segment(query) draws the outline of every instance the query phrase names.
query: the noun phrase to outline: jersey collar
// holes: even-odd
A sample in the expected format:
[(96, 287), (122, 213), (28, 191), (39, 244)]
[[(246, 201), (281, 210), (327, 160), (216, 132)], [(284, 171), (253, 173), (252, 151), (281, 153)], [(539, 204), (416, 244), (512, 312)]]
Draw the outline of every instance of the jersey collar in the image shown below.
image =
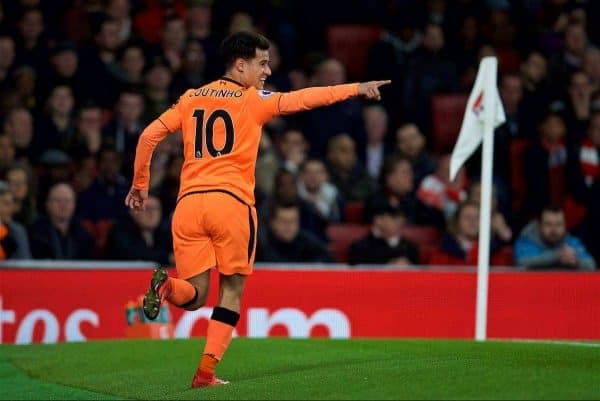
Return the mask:
[(224, 80), (235, 84), (241, 87), (243, 87), (243, 85), (239, 82), (230, 78), (226, 77), (221, 77), (220, 80)]

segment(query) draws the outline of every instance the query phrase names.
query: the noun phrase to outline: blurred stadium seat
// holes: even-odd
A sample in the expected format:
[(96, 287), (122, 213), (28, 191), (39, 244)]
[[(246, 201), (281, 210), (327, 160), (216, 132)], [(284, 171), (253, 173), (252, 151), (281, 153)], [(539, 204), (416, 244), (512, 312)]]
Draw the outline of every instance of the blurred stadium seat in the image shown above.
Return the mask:
[(327, 43), (329, 56), (333, 57), (344, 64), (349, 80), (358, 79), (363, 79), (365, 74), (368, 61), (368, 54), (370, 46), (380, 38), (382, 31), (381, 26), (365, 25), (330, 25), (327, 30)]
[(114, 220), (107, 219), (105, 220), (100, 220), (96, 221), (88, 220), (82, 220), (81, 222), (84, 228), (86, 228), (93, 236), (95, 240), (95, 249), (98, 256), (102, 258), (104, 254), (109, 233), (114, 224)]
[(364, 202), (360, 201), (350, 201), (345, 203), (344, 208), (344, 218), (346, 223), (350, 223), (363, 224), (363, 216)]
[(347, 263), (347, 257), (348, 249), (351, 243), (359, 239), (368, 234), (370, 227), (369, 225), (346, 223), (339, 224), (332, 224), (327, 227), (327, 236), (329, 240), (329, 249), (337, 263)]
[(441, 239), (441, 233), (436, 227), (432, 226), (407, 225), (402, 228), (402, 233), (404, 238), (414, 243), (420, 247), (423, 246), (436, 246), (440, 243)]
[(465, 112), (468, 96), (464, 94), (437, 94), (432, 96), (432, 143), (431, 145), (434, 152), (439, 153), (446, 153), (451, 151), (457, 139)]
[(584, 218), (587, 211), (587, 207), (577, 202), (571, 195), (567, 195), (564, 203), (563, 208), (565, 215), (567, 229), (569, 230), (581, 223)]
[(523, 139), (513, 139), (510, 145), (510, 170), (512, 197), (512, 210), (520, 210), (526, 195), (527, 185), (525, 181), (523, 173), (524, 165), (524, 156), (526, 151), (530, 144), (529, 140)]

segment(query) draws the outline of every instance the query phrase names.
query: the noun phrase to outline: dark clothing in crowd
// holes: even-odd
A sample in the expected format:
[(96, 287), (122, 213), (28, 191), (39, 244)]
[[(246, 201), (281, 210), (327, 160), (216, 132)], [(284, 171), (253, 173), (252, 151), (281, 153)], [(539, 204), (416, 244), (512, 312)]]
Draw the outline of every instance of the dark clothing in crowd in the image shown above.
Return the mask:
[(372, 232), (369, 235), (353, 243), (349, 249), (348, 264), (384, 264), (389, 263), (399, 258), (407, 258), (411, 264), (418, 264), (419, 262), (417, 246), (410, 242), (402, 239), (397, 243), (392, 245), (382, 238), (375, 237)]
[(162, 225), (153, 232), (152, 237), (152, 244), (148, 244), (144, 238), (140, 229), (133, 221), (128, 220), (116, 224), (111, 230), (108, 237), (105, 252), (106, 258), (117, 260), (136, 260), (153, 261), (162, 265), (167, 265), (172, 263), (170, 255), (173, 253), (172, 244), (172, 237), (171, 232), (168, 226)]
[(84, 228), (78, 220), (74, 219), (71, 223), (65, 236), (53, 225), (47, 216), (41, 216), (30, 228), (29, 235), (32, 253), (34, 258), (39, 259), (58, 259), (73, 260), (92, 259), (94, 254), (95, 241), (91, 234)]
[(284, 262), (291, 263), (298, 262), (309, 263), (316, 262), (329, 263), (333, 261), (331, 254), (321, 241), (309, 233), (301, 230), (293, 241), (289, 242), (284, 242), (276, 238), (270, 231), (263, 237), (258, 239), (256, 261), (261, 262)]

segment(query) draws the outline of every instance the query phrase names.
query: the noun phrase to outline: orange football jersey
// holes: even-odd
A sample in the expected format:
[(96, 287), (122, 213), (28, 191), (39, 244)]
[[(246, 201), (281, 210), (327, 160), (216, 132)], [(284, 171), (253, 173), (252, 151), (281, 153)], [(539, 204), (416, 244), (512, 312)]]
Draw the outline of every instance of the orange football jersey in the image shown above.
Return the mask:
[(287, 93), (283, 93), (247, 88), (228, 78), (222, 78), (200, 88), (187, 90), (174, 105), (146, 128), (140, 138), (136, 151), (133, 186), (137, 189), (148, 189), (150, 160), (156, 144), (168, 134), (181, 130), (183, 135), (184, 161), (181, 173), (179, 197), (191, 192), (215, 189), (225, 190), (234, 194), (250, 205), (254, 205), (255, 167), (263, 124), (276, 115), (292, 113), (338, 102), (358, 94), (358, 84), (354, 84), (309, 88)]

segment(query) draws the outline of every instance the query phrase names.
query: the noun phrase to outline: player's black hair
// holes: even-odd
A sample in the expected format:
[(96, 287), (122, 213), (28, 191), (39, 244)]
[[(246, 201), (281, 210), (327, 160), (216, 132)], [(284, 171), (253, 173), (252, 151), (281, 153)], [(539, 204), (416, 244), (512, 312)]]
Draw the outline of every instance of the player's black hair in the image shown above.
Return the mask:
[(268, 50), (270, 46), (269, 41), (263, 35), (256, 33), (245, 31), (240, 31), (230, 35), (224, 39), (221, 45), (221, 56), (226, 68), (230, 68), (237, 58), (241, 58), (246, 60), (250, 60), (256, 56), (256, 49)]

